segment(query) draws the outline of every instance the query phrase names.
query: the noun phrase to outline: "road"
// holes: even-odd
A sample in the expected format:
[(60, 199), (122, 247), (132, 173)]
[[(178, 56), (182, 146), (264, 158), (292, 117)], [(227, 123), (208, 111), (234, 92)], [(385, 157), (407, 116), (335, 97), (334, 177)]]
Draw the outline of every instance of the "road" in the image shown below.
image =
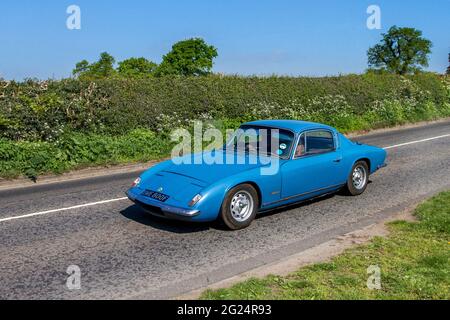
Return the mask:
[[(0, 299), (140, 299), (169, 298), (210, 283), (218, 281), (301, 251), (345, 233), (365, 226), (393, 214), (433, 193), (450, 187), (450, 121), (420, 127), (391, 131), (353, 138), (358, 141), (388, 148), (389, 166), (371, 177), (371, 182), (365, 194), (359, 197), (336, 195), (262, 215), (247, 229), (234, 232), (226, 231), (213, 224), (193, 224), (161, 220), (145, 214), (122, 196), (136, 174), (123, 174), (4, 191), (0, 191)], [(66, 285), (69, 265), (79, 266), (81, 273), (81, 290), (69, 290)], [(408, 142), (415, 142), (407, 145), (394, 146)], [(103, 203), (95, 202), (113, 199)]]

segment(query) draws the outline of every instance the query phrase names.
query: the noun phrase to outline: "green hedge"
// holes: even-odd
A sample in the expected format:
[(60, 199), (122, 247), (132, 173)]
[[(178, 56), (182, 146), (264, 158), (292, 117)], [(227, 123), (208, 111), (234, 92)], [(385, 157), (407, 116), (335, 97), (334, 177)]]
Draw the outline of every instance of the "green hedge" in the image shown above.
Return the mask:
[(48, 172), (60, 172), (82, 166), (140, 161), (160, 158), (169, 154), (171, 144), (168, 133), (176, 127), (190, 128), (195, 120), (206, 121), (223, 129), (236, 127), (242, 122), (265, 118), (302, 119), (330, 124), (344, 132), (369, 129), (450, 116), (450, 82), (448, 78), (429, 73), (405, 77), (390, 75), (369, 74), (319, 78), (210, 76), (204, 77), (168, 77), (132, 80), (115, 78), (92, 82), (69, 79), (53, 81), (0, 82), (0, 177), (12, 177), (23, 174), (31, 177)]
[(95, 165), (105, 165), (144, 161), (163, 158), (169, 154), (171, 145), (168, 140), (160, 139), (150, 130), (138, 129), (121, 136), (109, 136), (94, 134), (69, 133), (62, 136), (56, 142), (32, 142), (26, 141), (14, 142), (0, 137), (0, 177), (12, 178), (23, 175), (34, 178), (40, 174), (49, 172), (60, 173), (71, 169)]
[(121, 135), (137, 128), (144, 128), (156, 132), (167, 131), (176, 126), (187, 126), (195, 119), (247, 120), (263, 118), (288, 118), (321, 121), (337, 126), (344, 131), (362, 129), (366, 126), (380, 126), (411, 121), (431, 119), (448, 115), (449, 93), (448, 80), (433, 74), (422, 74), (406, 77), (391, 75), (364, 74), (322, 78), (256, 77), (216, 76), (184, 78), (180, 77), (168, 77), (144, 79), (106, 79), (94, 83), (70, 79), (59, 81), (29, 81), (22, 83), (0, 83), (0, 137), (13, 140), (52, 141), (67, 131)]

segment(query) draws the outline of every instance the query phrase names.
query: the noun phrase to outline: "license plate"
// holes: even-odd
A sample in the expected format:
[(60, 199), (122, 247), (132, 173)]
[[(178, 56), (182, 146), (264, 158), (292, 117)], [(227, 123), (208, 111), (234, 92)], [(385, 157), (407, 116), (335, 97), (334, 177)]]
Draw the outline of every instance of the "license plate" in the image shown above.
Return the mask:
[(170, 197), (170, 196), (157, 192), (149, 190), (146, 190), (141, 194), (145, 196), (161, 202), (163, 202), (167, 201)]

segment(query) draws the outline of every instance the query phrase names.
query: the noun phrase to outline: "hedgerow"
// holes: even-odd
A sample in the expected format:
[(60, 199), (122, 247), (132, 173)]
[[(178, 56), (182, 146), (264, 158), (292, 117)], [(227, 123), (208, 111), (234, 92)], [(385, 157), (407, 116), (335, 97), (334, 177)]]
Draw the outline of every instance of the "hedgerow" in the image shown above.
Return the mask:
[(38, 142), (22, 141), (12, 141), (0, 137), (0, 175), (8, 178), (24, 175), (35, 179), (39, 174), (48, 172), (59, 173), (72, 169), (95, 165), (107, 165), (131, 162), (145, 161), (162, 158), (169, 154), (171, 145), (168, 139), (159, 139), (154, 132), (143, 129), (137, 129), (121, 136), (110, 136), (95, 134), (85, 134), (73, 132), (66, 133), (53, 142), (42, 141)]
[[(378, 75), (370, 74), (319, 78), (211, 76), (203, 77), (168, 77), (141, 79), (127, 79), (113, 78), (93, 82), (70, 79), (59, 81), (34, 81), (1, 83), (0, 102), (0, 119), (1, 137), (17, 141), (52, 141), (67, 131), (121, 135), (137, 128), (144, 128), (156, 132), (165, 131), (175, 126), (188, 126), (192, 120), (227, 119), (288, 118), (322, 121), (340, 127), (343, 131), (358, 129), (368, 119), (372, 127), (374, 119), (377, 126), (411, 121), (431, 119), (448, 114), (449, 90), (442, 78), (433, 74), (421, 74), (405, 77), (390, 75)], [(353, 117), (366, 119), (361, 123), (354, 123)]]
[(83, 165), (145, 160), (168, 154), (170, 144), (168, 132), (178, 127), (190, 128), (196, 120), (211, 122), (224, 128), (235, 128), (242, 122), (265, 118), (301, 119), (326, 123), (336, 127), (344, 132), (369, 129), (450, 116), (450, 78), (428, 73), (406, 76), (366, 73), (368, 74), (318, 78), (295, 77), (248, 77), (215, 75), (200, 77), (179, 77), (173, 76), (139, 79), (113, 78), (91, 81), (72, 79), (41, 81), (10, 82), (0, 81), (0, 176), (12, 176), (25, 173), (32, 175), (44, 172), (59, 172)]

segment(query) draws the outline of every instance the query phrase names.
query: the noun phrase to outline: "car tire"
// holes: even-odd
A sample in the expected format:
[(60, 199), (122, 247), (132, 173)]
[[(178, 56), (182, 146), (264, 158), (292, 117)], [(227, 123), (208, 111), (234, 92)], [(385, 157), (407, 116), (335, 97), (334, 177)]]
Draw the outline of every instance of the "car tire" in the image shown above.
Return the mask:
[(347, 180), (346, 190), (349, 195), (356, 196), (361, 195), (366, 189), (368, 184), (370, 172), (367, 162), (363, 161), (359, 161), (354, 164)]
[(245, 228), (249, 226), (255, 218), (259, 207), (259, 200), (258, 193), (252, 185), (248, 184), (243, 184), (235, 187), (228, 192), (224, 200), (221, 208), (220, 217), (223, 223), (231, 230), (237, 230)]

